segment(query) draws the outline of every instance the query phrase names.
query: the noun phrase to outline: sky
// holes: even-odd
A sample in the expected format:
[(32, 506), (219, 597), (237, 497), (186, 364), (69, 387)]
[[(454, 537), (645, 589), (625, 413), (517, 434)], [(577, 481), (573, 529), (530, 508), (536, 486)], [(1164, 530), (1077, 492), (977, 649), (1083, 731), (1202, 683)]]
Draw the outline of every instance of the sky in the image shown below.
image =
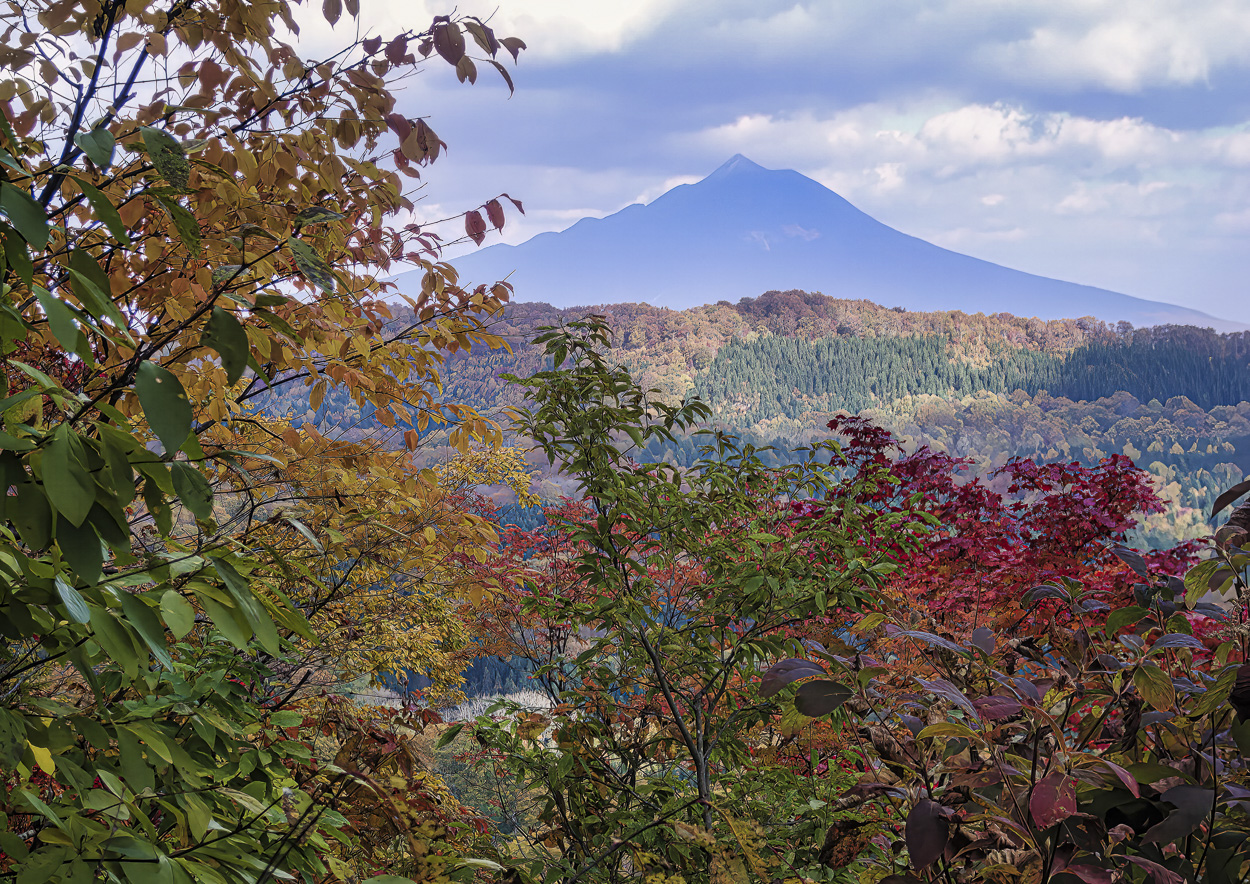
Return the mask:
[[(653, 199), (674, 185), (699, 180), (737, 152), (768, 168), (792, 168), (830, 187), (865, 212), (902, 231), (951, 249), (1018, 269), (1199, 309), (1225, 318), (1250, 321), (1250, 1), (1224, 0), (829, 0), (460, 0), (456, 10), (488, 19), (497, 34), (521, 37), (529, 45), (512, 71), (515, 96), (488, 70), (470, 87), (443, 64), (432, 64), (400, 92), (400, 108), (410, 116), (424, 116), (450, 148), (427, 172), (419, 220), (454, 214), (504, 192), (525, 202), (526, 216), (511, 213), (501, 239), (512, 242)], [(448, 4), (418, 0), (361, 0), (364, 31), (387, 36), (405, 28), (424, 29)], [(320, 23), (304, 28), (300, 47), (307, 53), (352, 35)]]

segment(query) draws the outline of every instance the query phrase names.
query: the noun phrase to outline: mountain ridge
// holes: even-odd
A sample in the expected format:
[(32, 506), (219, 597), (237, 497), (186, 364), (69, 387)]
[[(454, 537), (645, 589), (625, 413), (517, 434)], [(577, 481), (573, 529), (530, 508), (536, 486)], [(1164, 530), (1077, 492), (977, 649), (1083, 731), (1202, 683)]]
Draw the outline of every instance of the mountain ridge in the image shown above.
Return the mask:
[[(699, 182), (676, 186), (648, 204), (634, 204), (603, 218), (584, 218), (562, 231), (541, 233), (519, 245), (497, 244), (452, 260), (463, 278), (481, 282), (507, 277), (515, 285), (518, 300), (547, 302), (559, 307), (638, 301), (679, 310), (721, 300), (735, 301), (771, 290), (800, 289), (919, 311), (953, 310), (990, 315), (1001, 312), (1044, 319), (1092, 317), (1111, 323), (1123, 320), (1138, 326), (1185, 324), (1231, 332), (1247, 326), (1179, 306), (1018, 271), (936, 246), (877, 221), (831, 190), (793, 170), (767, 170), (738, 153)], [(419, 271), (395, 277), (402, 290), (415, 289)]]

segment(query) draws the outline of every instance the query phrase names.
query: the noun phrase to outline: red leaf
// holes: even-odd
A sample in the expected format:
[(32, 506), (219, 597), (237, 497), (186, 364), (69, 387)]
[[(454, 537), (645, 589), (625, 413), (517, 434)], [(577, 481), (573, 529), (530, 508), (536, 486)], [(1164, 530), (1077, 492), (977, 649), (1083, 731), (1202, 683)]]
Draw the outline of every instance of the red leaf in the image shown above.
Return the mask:
[(1041, 828), (1049, 828), (1077, 812), (1074, 781), (1059, 771), (1053, 771), (1035, 785), (1029, 803), (1030, 813), (1035, 823)]
[(1111, 870), (1084, 864), (1068, 865), (1063, 871), (1076, 876), (1088, 884), (1112, 884), (1113, 879)]
[(1110, 770), (1135, 797), (1140, 797), (1140, 789), (1137, 779), (1128, 771), (1122, 767), (1106, 759), (1101, 758), (1097, 760)]
[(412, 130), (412, 124), (408, 119), (401, 115), (396, 113), (385, 115), (385, 120), (391, 131), (395, 133), (401, 142), (408, 137)]
[(1136, 856), (1125, 856), (1128, 861), (1147, 871), (1149, 881), (1153, 884), (1184, 884), (1184, 877), (1152, 861)]
[(905, 839), (913, 868), (921, 870), (932, 864), (943, 854), (949, 839), (949, 822), (945, 816), (946, 810), (929, 798), (919, 800), (907, 817), (905, 828)]
[(994, 720), (1008, 718), (1021, 712), (1023, 707), (1017, 699), (1005, 696), (993, 695), (979, 698), (972, 701), (978, 712), (986, 719)]
[(485, 206), (488, 218), (495, 228), (500, 230), (504, 227), (505, 219), (504, 213), (501, 205), (498, 199), (491, 199)]
[(510, 201), (522, 215), (526, 213), (521, 202), (509, 196), (509, 195), (505, 193), (501, 195)]
[(487, 225), (480, 212), (475, 210), (466, 213), (465, 220), (466, 233), (476, 244), (481, 245), (485, 238), (485, 234), (487, 230)]

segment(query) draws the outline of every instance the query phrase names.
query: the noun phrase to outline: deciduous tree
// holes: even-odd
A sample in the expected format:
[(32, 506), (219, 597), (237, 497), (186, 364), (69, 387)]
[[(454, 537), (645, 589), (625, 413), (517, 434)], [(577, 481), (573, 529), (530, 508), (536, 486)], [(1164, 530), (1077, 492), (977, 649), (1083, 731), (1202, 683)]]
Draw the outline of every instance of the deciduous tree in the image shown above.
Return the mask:
[[(348, 572), (358, 560), (428, 571), (443, 549), (470, 547), (488, 536), (479, 521), (458, 517), (434, 473), (418, 471), (405, 452), (435, 425), (449, 427), (453, 444), (498, 440), (496, 426), (440, 394), (439, 365), (450, 351), (499, 343), (484, 324), (510, 294), (506, 283), (463, 289), (431, 232), (405, 222), (414, 182), (445, 146), (424, 119), (401, 113), (391, 87), (430, 60), (453, 65), (462, 82), (493, 66), (512, 87), (502, 61), (524, 47), (475, 18), (439, 16), (420, 32), (354, 38), (331, 56), (307, 59), (298, 51), (298, 7), (290, 2), (44, 0), (9, 6), (0, 16), (0, 235), (3, 242), (0, 345), (5, 357), (0, 442), (0, 633), (0, 873), (22, 881), (226, 882), (368, 876), (377, 853), (352, 851), (352, 802), (370, 801), (391, 821), (395, 870), (437, 880), (457, 868), (422, 839), (411, 805), (384, 799), (377, 775), (319, 760), (302, 711), (290, 708), (310, 673), (296, 666), (337, 603), (329, 569), (312, 567), (308, 550)], [(395, 433), (352, 445), (256, 411), (255, 398), (269, 386), (306, 384), (314, 401), (339, 384)], [(396, 327), (379, 279), (400, 261), (425, 268), (423, 290), (408, 297), (412, 320)], [(481, 210), (497, 228), (505, 222), (497, 200), (465, 214), (466, 236), (482, 240)], [(357, 18), (359, 3), (326, 0), (323, 15), (341, 26)], [(336, 665), (382, 667), (369, 650)], [(369, 597), (376, 574), (350, 588)], [(327, 628), (330, 651), (343, 637)]]

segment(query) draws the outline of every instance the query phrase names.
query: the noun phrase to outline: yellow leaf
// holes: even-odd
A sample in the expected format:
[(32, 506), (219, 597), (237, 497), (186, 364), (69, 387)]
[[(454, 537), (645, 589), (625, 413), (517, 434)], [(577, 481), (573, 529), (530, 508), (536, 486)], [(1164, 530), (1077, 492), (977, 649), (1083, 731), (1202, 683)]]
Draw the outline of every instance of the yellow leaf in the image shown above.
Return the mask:
[(54, 775), (55, 771), (55, 765), (50, 750), (44, 747), (40, 747), (28, 742), (28, 746), (37, 765), (44, 773), (50, 776)]

